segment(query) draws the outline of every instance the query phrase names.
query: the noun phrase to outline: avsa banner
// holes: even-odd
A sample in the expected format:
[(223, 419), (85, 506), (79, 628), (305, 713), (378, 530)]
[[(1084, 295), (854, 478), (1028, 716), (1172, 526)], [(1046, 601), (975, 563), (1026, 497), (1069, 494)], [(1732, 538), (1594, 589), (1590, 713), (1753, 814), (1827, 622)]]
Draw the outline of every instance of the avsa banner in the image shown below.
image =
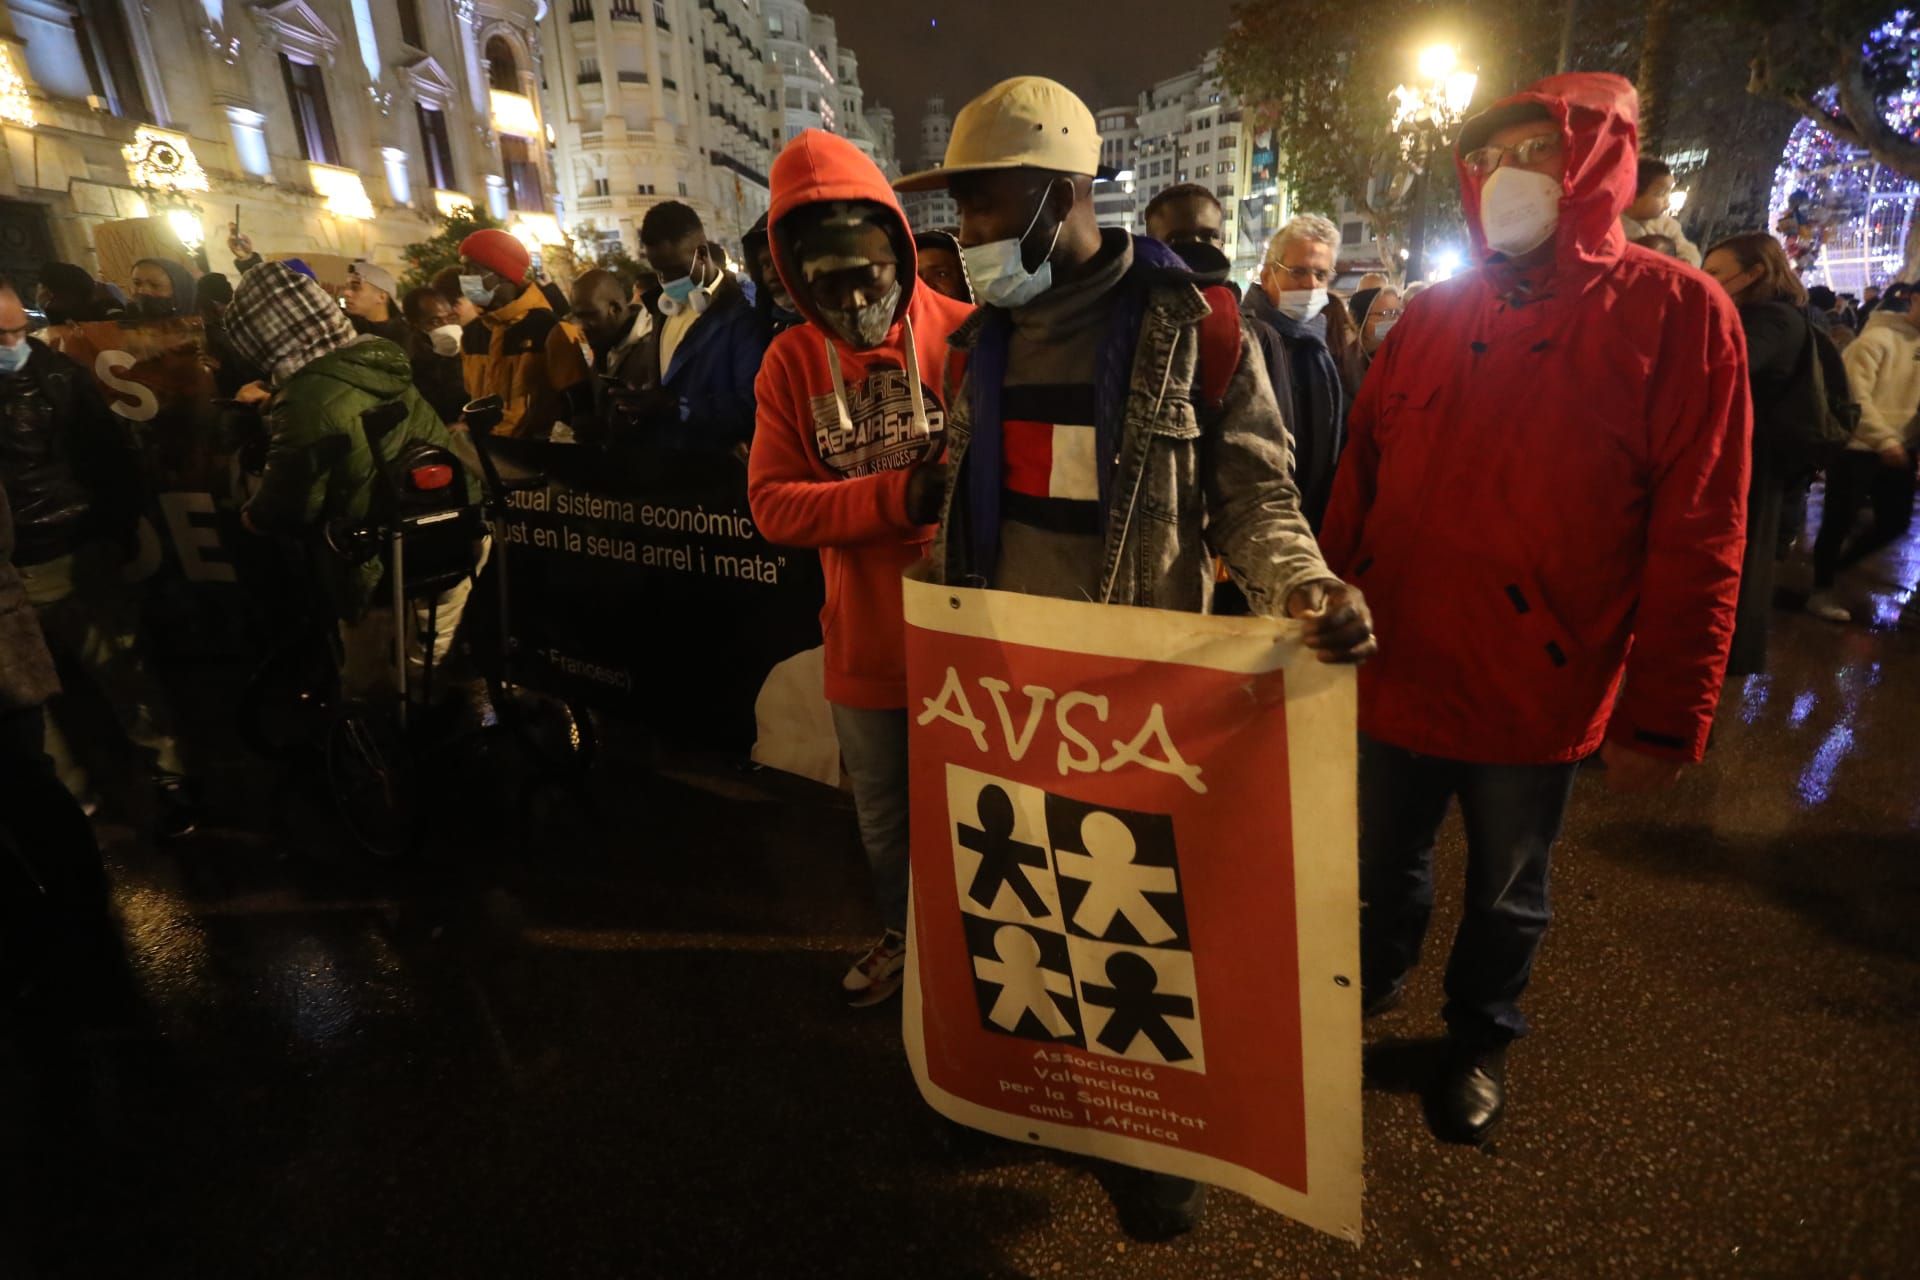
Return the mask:
[(1353, 671), (1317, 663), (1286, 624), (1059, 601), (909, 581), (906, 588), (911, 746), (913, 896), (904, 1018), (909, 1055), (922, 1093), (943, 1115), (993, 1134), (1219, 1184), (1312, 1226), (1356, 1240), (1360, 1234), (1361, 1086)]

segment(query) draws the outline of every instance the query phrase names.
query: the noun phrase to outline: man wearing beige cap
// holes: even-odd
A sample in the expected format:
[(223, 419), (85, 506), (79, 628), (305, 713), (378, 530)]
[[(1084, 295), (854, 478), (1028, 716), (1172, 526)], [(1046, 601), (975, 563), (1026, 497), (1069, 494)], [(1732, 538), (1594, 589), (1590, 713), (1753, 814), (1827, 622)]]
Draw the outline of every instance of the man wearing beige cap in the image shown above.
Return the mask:
[[(1069, 89), (1042, 77), (1002, 81), (957, 115), (943, 166), (896, 183), (903, 192), (948, 187), (960, 210), (963, 263), (981, 308), (953, 337), (968, 357), (965, 378), (949, 407), (949, 482), (931, 563), (941, 580), (1064, 598), (1195, 612), (1209, 609), (1217, 555), (1257, 613), (1304, 619), (1303, 640), (1326, 662), (1360, 662), (1375, 648), (1360, 592), (1335, 579), (1320, 555), (1290, 476), (1288, 438), (1260, 358), (1225, 287), (1202, 290), (1184, 262), (1163, 244), (1097, 225), (1092, 197), (1101, 145), (1092, 113)], [(1167, 1238), (1192, 1227), (1203, 1189), (1183, 1179), (1142, 1174), (1115, 1197), (1124, 1227), (1142, 1238)]]
[(366, 260), (360, 260), (350, 264), (348, 280), (342, 295), (344, 308), (356, 333), (384, 337), (406, 350), (411, 350), (411, 331), (396, 302), (398, 285), (392, 273)]

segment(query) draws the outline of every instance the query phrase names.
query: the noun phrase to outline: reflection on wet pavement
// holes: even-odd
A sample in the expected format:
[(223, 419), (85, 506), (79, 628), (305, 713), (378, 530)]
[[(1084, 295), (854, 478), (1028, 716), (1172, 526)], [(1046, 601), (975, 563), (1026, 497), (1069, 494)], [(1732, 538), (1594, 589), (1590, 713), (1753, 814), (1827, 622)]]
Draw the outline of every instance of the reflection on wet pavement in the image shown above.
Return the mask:
[[(601, 828), (558, 810), (528, 851), (503, 847), (499, 789), (479, 782), (448, 804), (463, 819), (436, 865), (414, 870), (350, 857), (322, 814), (225, 740), (218, 672), (182, 672), (223, 754), (218, 828), (162, 855), (108, 826), (120, 932), (139, 1000), (65, 1039), (0, 1043), (7, 1188), (0, 1277), (83, 1276), (1348, 1276), (1890, 1276), (1911, 1273), (1920, 1221), (1920, 633), (1910, 629), (1920, 554), (1913, 539), (1856, 570), (1848, 589), (1872, 605), (1871, 624), (1844, 628), (1777, 611), (1771, 672), (1729, 685), (1709, 760), (1666, 795), (1624, 801), (1583, 775), (1554, 874), (1556, 916), (1527, 1002), (1539, 1031), (1512, 1055), (1513, 1118), (1493, 1150), (1441, 1148), (1425, 1133), (1416, 1092), (1441, 998), (1433, 965), (1416, 971), (1406, 1006), (1369, 1028), (1379, 1072), (1366, 1100), (1368, 1241), (1357, 1251), (1220, 1195), (1197, 1234), (1171, 1247), (1128, 1245), (1086, 1165), (1022, 1150), (954, 1156), (914, 1095), (892, 1010), (859, 1016), (838, 1005), (839, 971), (873, 933), (849, 807), (836, 797), (717, 761), (679, 758), (655, 773), (644, 745), (616, 733), (598, 790)], [(1451, 935), (1462, 849), (1451, 826), (1438, 853), (1446, 886), (1433, 938)]]

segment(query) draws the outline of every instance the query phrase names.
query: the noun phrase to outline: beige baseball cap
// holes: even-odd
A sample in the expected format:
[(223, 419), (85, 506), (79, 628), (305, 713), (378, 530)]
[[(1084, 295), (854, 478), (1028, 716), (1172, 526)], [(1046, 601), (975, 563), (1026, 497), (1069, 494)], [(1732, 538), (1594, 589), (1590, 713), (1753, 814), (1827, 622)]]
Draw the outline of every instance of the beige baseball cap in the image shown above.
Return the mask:
[(955, 118), (942, 166), (903, 177), (893, 184), (901, 193), (944, 189), (952, 174), (1013, 168), (1029, 168), (1099, 177), (1101, 141), (1092, 111), (1072, 91), (1056, 81), (1038, 76), (1019, 76), (1000, 82), (967, 104)]

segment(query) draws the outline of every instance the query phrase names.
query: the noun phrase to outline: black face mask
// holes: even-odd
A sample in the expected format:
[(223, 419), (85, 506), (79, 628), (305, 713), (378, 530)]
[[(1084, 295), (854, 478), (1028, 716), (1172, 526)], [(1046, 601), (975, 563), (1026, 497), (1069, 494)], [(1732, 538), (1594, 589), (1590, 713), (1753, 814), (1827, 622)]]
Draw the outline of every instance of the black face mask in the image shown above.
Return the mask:
[(145, 318), (164, 318), (180, 314), (174, 298), (161, 298), (148, 295), (139, 295), (131, 299), (127, 309), (130, 314)]

